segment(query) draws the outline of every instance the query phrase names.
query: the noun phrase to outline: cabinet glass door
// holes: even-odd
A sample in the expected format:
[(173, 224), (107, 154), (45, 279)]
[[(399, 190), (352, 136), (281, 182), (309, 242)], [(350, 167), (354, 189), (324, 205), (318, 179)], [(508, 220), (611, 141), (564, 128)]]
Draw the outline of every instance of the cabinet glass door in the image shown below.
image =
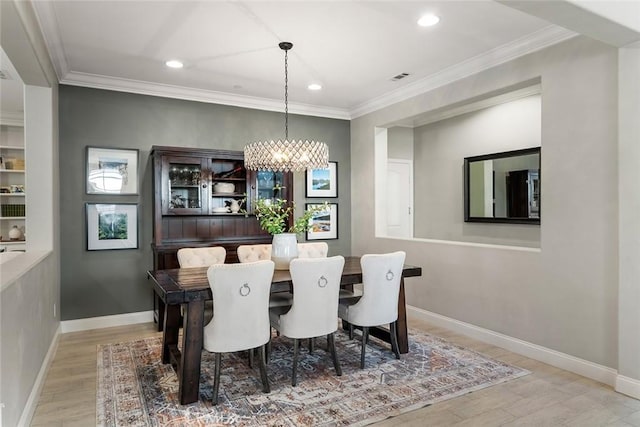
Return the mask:
[(202, 183), (203, 169), (200, 159), (178, 158), (165, 159), (164, 170), (167, 176), (163, 177), (166, 184), (166, 193), (169, 197), (166, 206), (162, 206), (167, 210), (163, 213), (201, 213), (203, 208), (204, 193), (206, 186)]
[(284, 176), (284, 172), (262, 171), (258, 171), (256, 179), (256, 199), (272, 199), (281, 198), (286, 199), (287, 189), (285, 185)]

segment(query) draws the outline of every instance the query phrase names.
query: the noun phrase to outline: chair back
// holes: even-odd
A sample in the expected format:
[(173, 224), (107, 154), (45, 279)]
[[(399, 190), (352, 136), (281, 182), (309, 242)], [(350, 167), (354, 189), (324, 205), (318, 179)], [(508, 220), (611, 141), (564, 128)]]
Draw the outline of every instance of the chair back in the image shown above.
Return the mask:
[(328, 256), (328, 244), (325, 242), (310, 242), (305, 243), (298, 243), (297, 247), (298, 249), (298, 258), (324, 258)]
[(178, 250), (177, 254), (178, 262), (181, 268), (188, 267), (207, 267), (216, 264), (224, 264), (226, 256), (226, 251), (224, 247), (218, 246), (212, 247), (182, 248)]
[(237, 247), (237, 253), (238, 259), (240, 263), (255, 262), (261, 260), (271, 260), (271, 244), (258, 244), (256, 245), (241, 245)]
[(264, 260), (252, 263), (212, 265), (207, 271), (207, 275), (213, 296), (215, 314), (211, 322), (204, 327), (204, 348), (211, 352), (219, 353), (239, 351), (258, 347), (267, 343), (270, 338), (269, 307), (269, 298), (274, 269), (274, 261)]
[(402, 251), (385, 254), (367, 254), (362, 256), (361, 263), (363, 278), (363, 295), (357, 303), (349, 307), (349, 320), (353, 323), (360, 326), (375, 326), (395, 322), (398, 317), (398, 300), (401, 277), (406, 254)]
[(336, 256), (325, 258), (298, 258), (291, 261), (290, 266), (290, 272), (293, 284), (293, 301), (291, 309), (285, 314), (280, 316), (280, 332), (287, 337), (297, 339), (322, 336), (335, 332), (337, 327), (338, 298), (342, 273), (345, 261), (343, 256)]

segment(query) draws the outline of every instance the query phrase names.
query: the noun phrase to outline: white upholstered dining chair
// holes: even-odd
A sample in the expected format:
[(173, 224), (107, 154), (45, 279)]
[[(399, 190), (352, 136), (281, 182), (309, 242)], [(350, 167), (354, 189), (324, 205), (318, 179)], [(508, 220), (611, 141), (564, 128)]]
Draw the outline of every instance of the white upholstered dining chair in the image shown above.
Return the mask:
[[(180, 268), (203, 267), (208, 267), (212, 265), (225, 264), (226, 252), (225, 247), (217, 246), (205, 247), (182, 248), (177, 251), (177, 257)], [(212, 301), (205, 301), (204, 318), (204, 324), (207, 324), (211, 319), (213, 315), (213, 305)]]
[(299, 340), (326, 336), (328, 347), (333, 359), (334, 367), (339, 377), (342, 373), (335, 347), (334, 334), (338, 327), (337, 315), (338, 305), (338, 299), (341, 277), (344, 265), (344, 257), (338, 256), (324, 258), (296, 258), (290, 262), (290, 272), (293, 284), (293, 303), (288, 311), (282, 307), (275, 307), (270, 309), (270, 316), (271, 326), (280, 332), (280, 334), (293, 339), (293, 344), (292, 386), (297, 385), (297, 371), (299, 347)]
[(270, 260), (264, 260), (251, 263), (212, 265), (206, 272), (212, 292), (215, 315), (211, 322), (204, 327), (203, 345), (204, 349), (215, 354), (213, 404), (217, 405), (220, 380), (221, 354), (245, 350), (251, 354), (254, 349), (259, 349), (259, 363), (263, 392), (268, 393), (270, 389), (265, 367), (265, 345), (270, 341), (269, 310), (269, 298), (274, 269), (274, 263)]
[(237, 253), (238, 259), (240, 263), (251, 262), (262, 260), (267, 260), (271, 259), (271, 244), (256, 244), (254, 245), (241, 245), (237, 247)]
[(405, 257), (405, 252), (400, 251), (386, 254), (368, 254), (361, 257), (362, 277), (362, 296), (346, 299), (341, 299), (338, 311), (340, 318), (349, 323), (349, 337), (353, 339), (353, 325), (362, 327), (361, 368), (365, 367), (365, 351), (368, 338), (369, 327), (379, 326), (389, 324), (392, 349), (396, 358), (400, 357), (397, 340), (398, 301), (400, 284)]
[(178, 262), (181, 268), (188, 267), (207, 267), (216, 264), (221, 264), (225, 263), (226, 251), (224, 247), (218, 246), (211, 247), (183, 248), (178, 250), (177, 254)]
[[(257, 244), (255, 245), (241, 245), (237, 247), (237, 255), (240, 263), (254, 262), (260, 260), (271, 260), (271, 244)], [(289, 292), (277, 292), (270, 295), (270, 307), (287, 306), (291, 304), (292, 294)]]
[[(258, 260), (271, 259), (271, 244), (257, 244), (255, 245), (242, 245), (238, 246), (237, 251), (238, 260), (242, 263), (247, 262), (254, 262)], [(328, 254), (328, 245), (324, 242), (313, 242), (309, 243), (298, 243), (297, 245), (299, 258), (326, 258)], [(270, 305), (271, 307), (291, 305), (293, 297), (292, 292), (280, 292), (271, 294)]]
[[(240, 245), (237, 249), (237, 255), (240, 262), (252, 262), (265, 259), (271, 259), (271, 244), (257, 244), (255, 245)], [(328, 245), (324, 242), (307, 242), (297, 244), (299, 258), (313, 258), (328, 257)]]
[(304, 243), (298, 243), (297, 247), (298, 249), (298, 258), (323, 258), (328, 256), (328, 244), (325, 242), (308, 242)]

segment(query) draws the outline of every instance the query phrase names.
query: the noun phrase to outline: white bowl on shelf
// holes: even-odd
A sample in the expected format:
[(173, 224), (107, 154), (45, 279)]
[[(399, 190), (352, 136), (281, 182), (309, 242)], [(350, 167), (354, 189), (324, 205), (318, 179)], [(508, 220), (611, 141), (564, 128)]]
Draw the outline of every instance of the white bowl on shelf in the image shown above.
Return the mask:
[(235, 189), (235, 185), (233, 183), (219, 182), (220, 183), (215, 183), (213, 186), (214, 193), (223, 194), (230, 194), (234, 193)]
[(229, 208), (227, 207), (216, 207), (212, 209), (213, 214), (214, 213), (229, 213)]

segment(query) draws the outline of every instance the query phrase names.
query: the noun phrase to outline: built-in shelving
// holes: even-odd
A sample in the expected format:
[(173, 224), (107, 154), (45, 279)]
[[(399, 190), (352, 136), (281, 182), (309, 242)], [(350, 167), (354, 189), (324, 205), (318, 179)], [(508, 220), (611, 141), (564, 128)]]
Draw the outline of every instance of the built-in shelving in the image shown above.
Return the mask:
[(16, 123), (11, 122), (10, 124), (2, 122), (0, 126), (0, 249), (9, 250), (25, 250), (26, 239), (12, 240), (8, 238), (10, 230), (15, 226), (25, 233), (26, 218), (25, 167), (24, 127)]

